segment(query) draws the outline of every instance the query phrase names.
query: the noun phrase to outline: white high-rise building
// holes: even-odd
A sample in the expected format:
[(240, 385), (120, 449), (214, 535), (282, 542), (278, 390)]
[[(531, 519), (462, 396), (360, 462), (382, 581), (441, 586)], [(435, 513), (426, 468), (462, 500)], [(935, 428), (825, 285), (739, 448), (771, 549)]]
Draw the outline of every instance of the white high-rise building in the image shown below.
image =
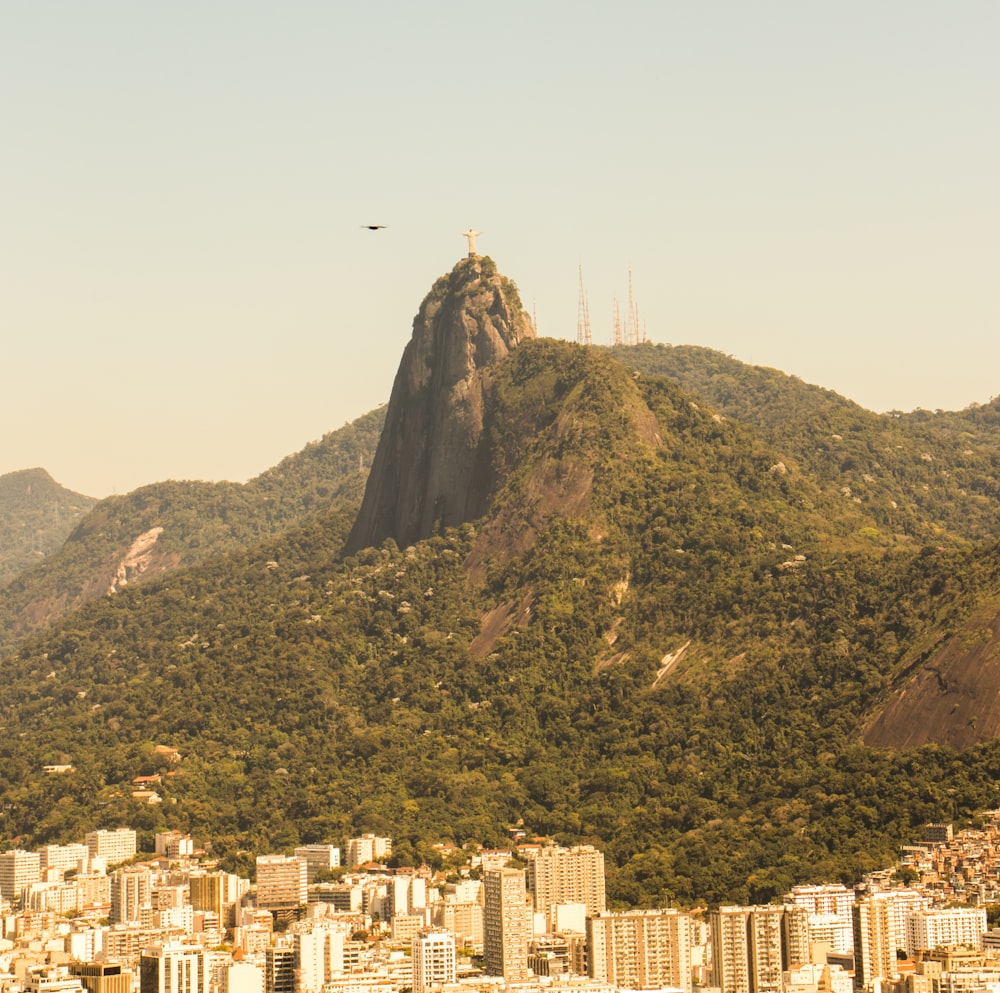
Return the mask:
[(318, 927), (306, 932), (294, 934), (295, 967), (296, 973), (296, 993), (318, 993), (329, 979), (328, 968), (328, 952), (327, 948), (328, 930)]
[(953, 907), (948, 909), (923, 910), (911, 913), (907, 922), (907, 953), (913, 958), (918, 952), (932, 950), (940, 946), (953, 945), (964, 945), (981, 951), (984, 946), (983, 937), (987, 929), (987, 914), (985, 907)]
[(38, 850), (40, 856), (42, 873), (51, 870), (57, 877), (56, 881), (60, 881), (69, 870), (79, 873), (86, 873), (89, 869), (89, 853), (87, 845), (77, 843), (65, 845), (46, 845)]
[(329, 928), (327, 932), (327, 959), (329, 976), (335, 976), (341, 974), (345, 971), (345, 944), (350, 938), (350, 929)]
[(853, 950), (853, 930), (851, 909), (854, 902), (854, 891), (841, 884), (797, 885), (785, 896), (785, 903), (804, 908), (808, 912), (810, 941), (828, 943), (833, 951), (846, 954)]
[(544, 914), (551, 925), (552, 905), (567, 903), (584, 903), (590, 916), (600, 914), (606, 907), (605, 868), (603, 853), (589, 845), (566, 848), (548, 845), (538, 849), (524, 849), (523, 854), (527, 861), (527, 885), (532, 897), (534, 910)]
[(841, 884), (820, 884), (818, 885), (800, 885), (793, 887), (785, 897), (785, 903), (805, 907), (810, 914), (833, 914), (850, 919), (850, 909), (854, 902), (854, 891)]
[(409, 900), (409, 912), (412, 914), (420, 914), (428, 907), (427, 886), (427, 882), (422, 876), (412, 876), (409, 891), (410, 895)]
[(347, 843), (346, 860), (348, 868), (355, 868), (366, 863), (380, 860), (392, 853), (392, 839), (377, 836), (370, 833), (358, 837), (349, 839)]
[(151, 921), (152, 913), (152, 873), (147, 867), (131, 866), (113, 872), (110, 877), (111, 923), (116, 924), (141, 922), (145, 910)]
[(888, 914), (890, 934), (890, 940), (897, 951), (907, 949), (908, 921), (911, 915), (927, 908), (930, 901), (920, 890), (905, 888), (895, 888), (895, 889), (872, 892), (868, 899), (885, 901), (888, 905)]
[(41, 877), (41, 863), (39, 853), (15, 849), (0, 853), (0, 897), (12, 901), (19, 900), (24, 889), (31, 884), (39, 881)]
[(209, 979), (204, 948), (174, 942), (150, 945), (142, 954), (140, 960), (140, 993), (209, 993)]
[(422, 877), (410, 874), (397, 874), (389, 880), (387, 887), (388, 913), (392, 918), (403, 915), (422, 915), (427, 906), (427, 895), (426, 880)]
[(220, 993), (264, 993), (264, 974), (261, 968), (251, 962), (231, 962), (222, 971), (220, 977)]
[(173, 859), (180, 859), (191, 856), (194, 851), (193, 839), (179, 831), (169, 831), (155, 834), (154, 839), (154, 850), (157, 855)]
[(294, 857), (304, 860), (307, 866), (307, 880), (309, 884), (313, 883), (320, 872), (328, 871), (340, 866), (340, 848), (329, 844), (310, 844), (294, 848)]
[(408, 915), (410, 911), (410, 887), (413, 877), (408, 875), (401, 875), (397, 874), (390, 879), (387, 886), (388, 908), (388, 916), (391, 920), (398, 916)]
[(99, 830), (87, 833), (85, 839), (90, 858), (103, 858), (108, 866), (112, 866), (133, 859), (137, 852), (137, 844), (136, 833), (133, 829), (121, 828), (114, 830)]
[(586, 930), (587, 908), (583, 903), (560, 903), (553, 905), (551, 919), (549, 923), (551, 931), (556, 934), (563, 934), (569, 932), (580, 934), (585, 934)]
[(414, 936), (412, 944), (413, 993), (427, 993), (444, 985), (456, 982), (456, 953), (454, 936), (449, 931), (430, 929), (424, 929)]
[(594, 979), (616, 987), (636, 990), (668, 987), (688, 991), (692, 990), (691, 935), (690, 917), (676, 910), (665, 909), (619, 912), (604, 912), (586, 919), (589, 975)]

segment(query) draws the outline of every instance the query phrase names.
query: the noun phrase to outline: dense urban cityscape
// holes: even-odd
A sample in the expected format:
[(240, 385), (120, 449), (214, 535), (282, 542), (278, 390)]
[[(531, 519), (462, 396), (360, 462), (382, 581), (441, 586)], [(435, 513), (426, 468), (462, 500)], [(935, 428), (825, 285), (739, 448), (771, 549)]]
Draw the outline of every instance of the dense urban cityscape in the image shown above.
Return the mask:
[(514, 831), (509, 849), (442, 850), (449, 871), (386, 866), (393, 840), (368, 834), (348, 839), (344, 850), (333, 844), (305, 844), (290, 854), (257, 855), (254, 881), (219, 869), (215, 859), (180, 832), (157, 833), (153, 858), (137, 851), (137, 831), (127, 828), (92, 831), (77, 843), (0, 853), (1, 922), (0, 993), (403, 993), (560, 990), (599, 993), (627, 990), (666, 990), (691, 993), (964, 993), (1000, 990), (1000, 928), (989, 929), (987, 908), (1000, 902), (1000, 811), (993, 811), (978, 829), (954, 833), (949, 824), (926, 825), (924, 842), (904, 848), (898, 863), (854, 886), (827, 882), (792, 887), (779, 905), (610, 910), (606, 905), (603, 853), (591, 845), (564, 847)]

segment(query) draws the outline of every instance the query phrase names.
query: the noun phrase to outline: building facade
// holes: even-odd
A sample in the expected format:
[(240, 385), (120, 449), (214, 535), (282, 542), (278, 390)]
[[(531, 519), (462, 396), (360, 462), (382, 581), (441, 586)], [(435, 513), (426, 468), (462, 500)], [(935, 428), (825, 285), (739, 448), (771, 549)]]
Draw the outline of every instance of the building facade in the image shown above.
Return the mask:
[(691, 924), (689, 916), (673, 909), (643, 911), (603, 912), (586, 920), (588, 971), (591, 978), (621, 988), (644, 990), (666, 987), (692, 991)]
[(437, 929), (423, 929), (412, 938), (413, 993), (427, 993), (444, 985), (456, 983), (456, 948), (454, 936), (448, 931)]
[(874, 990), (879, 983), (898, 978), (896, 951), (897, 945), (891, 899), (866, 898), (856, 902), (852, 909), (854, 937), (855, 988), (859, 990)]
[(588, 915), (597, 915), (606, 910), (605, 866), (603, 853), (589, 845), (566, 848), (550, 845), (534, 850), (523, 850), (527, 863), (527, 886), (536, 912), (545, 914), (550, 926), (553, 905), (568, 903), (584, 903)]
[(307, 883), (313, 883), (320, 872), (329, 871), (340, 866), (340, 848), (329, 844), (310, 844), (294, 848), (294, 857), (305, 861), (307, 868)]
[(175, 943), (151, 944), (140, 956), (140, 993), (209, 993), (209, 979), (204, 950), (198, 946)]
[(712, 953), (712, 983), (724, 993), (782, 993), (782, 972), (792, 964), (799, 965), (808, 960), (808, 914), (804, 909), (779, 905), (722, 906), (709, 913), (710, 942)]
[(355, 868), (366, 863), (380, 860), (392, 853), (392, 839), (383, 837), (378, 837), (373, 834), (366, 834), (348, 840), (346, 848), (346, 863), (349, 868)]
[(910, 914), (907, 921), (907, 952), (912, 958), (920, 952), (931, 950), (942, 946), (961, 945), (981, 951), (984, 947), (984, 935), (987, 929), (987, 913), (984, 907), (953, 907), (945, 909), (923, 910)]
[(0, 897), (12, 901), (20, 901), (23, 890), (30, 885), (39, 881), (41, 876), (41, 860), (38, 852), (29, 852), (15, 849), (0, 853)]
[(525, 871), (516, 869), (502, 868), (485, 871), (483, 875), (484, 908), (483, 912), (484, 948), (484, 970), (489, 975), (500, 976), (509, 981), (525, 979), (528, 975), (527, 956), (529, 940), (532, 936), (532, 915), (528, 900)]
[(121, 828), (114, 830), (99, 830), (88, 833), (84, 836), (90, 859), (99, 858), (104, 859), (109, 867), (129, 860), (135, 857), (137, 850), (136, 832), (132, 829)]
[(802, 907), (807, 911), (810, 934), (810, 941), (828, 943), (832, 951), (845, 954), (853, 951), (853, 929), (851, 909), (855, 898), (853, 890), (841, 884), (797, 885), (785, 896), (786, 904)]
[(296, 993), (296, 979), (295, 950), (291, 944), (268, 947), (265, 952), (264, 975), (264, 993)]
[(305, 862), (297, 858), (280, 855), (266, 855), (256, 858), (256, 904), (259, 908), (271, 911), (289, 911), (306, 905), (308, 901), (307, 867)]
[(133, 973), (120, 963), (76, 961), (70, 964), (70, 972), (79, 978), (81, 985), (90, 993), (133, 993)]
[(114, 871), (110, 877), (110, 896), (111, 908), (110, 919), (112, 924), (139, 923), (146, 919), (148, 923), (152, 918), (152, 872), (146, 867), (133, 866)]

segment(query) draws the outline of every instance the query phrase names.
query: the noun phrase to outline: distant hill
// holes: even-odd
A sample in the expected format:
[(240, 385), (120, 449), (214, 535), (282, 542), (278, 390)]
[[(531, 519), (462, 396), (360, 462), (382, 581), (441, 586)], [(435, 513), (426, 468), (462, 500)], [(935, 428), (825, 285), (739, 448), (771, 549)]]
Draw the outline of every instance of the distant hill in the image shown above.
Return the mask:
[(0, 650), (12, 648), (16, 642), (91, 600), (135, 584), (162, 577), (175, 570), (253, 546), (297, 524), (345, 505), (354, 508), (359, 502), (385, 414), (382, 407), (329, 434), (245, 484), (171, 481), (152, 484), (127, 494), (88, 503), (89, 514), (78, 514), (60, 547), (53, 546), (45, 559), (13, 576), (0, 592)]
[[(106, 547), (109, 566), (151, 530), (178, 561), (81, 603), (16, 643), (0, 684), (0, 845), (68, 840), (93, 827), (131, 822), (147, 837), (169, 825), (210, 841), (223, 866), (237, 866), (248, 852), (287, 851), (300, 842), (335, 841), (365, 830), (393, 836), (396, 864), (440, 863), (433, 842), (504, 844), (512, 827), (604, 848), (613, 906), (768, 901), (798, 881), (844, 880), (884, 864), (930, 820), (970, 821), (997, 801), (1000, 731), (986, 705), (974, 714), (956, 697), (988, 689), (1000, 580), (997, 503), (989, 489), (989, 414), (883, 417), (771, 370), (754, 370), (707, 351), (605, 350), (515, 334), (498, 350), (490, 332), (521, 325), (515, 289), (483, 259), (469, 259), (434, 285), (413, 332), (431, 342), (383, 418), (403, 434), (418, 404), (431, 415), (409, 447), (386, 436), (361, 509), (360, 473), (335, 486), (318, 449), (315, 479), (297, 457), (268, 480), (269, 494), (170, 483), (96, 509), (59, 555), (84, 547), (75, 589)], [(130, 779), (162, 768), (156, 745), (177, 747), (183, 760), (159, 786), (166, 803), (150, 806), (130, 799)], [(359, 442), (336, 446), (340, 466), (353, 466)], [(74, 765), (65, 776), (40, 773), (53, 762)], [(902, 735), (918, 720), (928, 731), (919, 741)], [(433, 428), (440, 411), (462, 423)], [(906, 703), (920, 682), (919, 708)]]
[(18, 573), (31, 567), (59, 547), (85, 514), (97, 501), (93, 498), (73, 492), (55, 482), (44, 469), (36, 468), (0, 475), (0, 587)]

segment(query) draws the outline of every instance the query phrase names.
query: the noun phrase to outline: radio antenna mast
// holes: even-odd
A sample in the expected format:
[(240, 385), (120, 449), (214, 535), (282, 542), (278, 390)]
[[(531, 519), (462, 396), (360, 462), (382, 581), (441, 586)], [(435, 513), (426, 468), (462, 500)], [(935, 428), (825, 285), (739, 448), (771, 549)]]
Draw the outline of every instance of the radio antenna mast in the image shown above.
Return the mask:
[(638, 345), (640, 340), (639, 322), (637, 306), (634, 301), (632, 271), (629, 267), (628, 276), (629, 310), (627, 322), (628, 328), (628, 343), (631, 345)]
[(579, 268), (578, 322), (577, 320), (577, 343), (590, 346), (592, 342), (589, 314), (589, 308), (584, 290), (582, 274), (582, 264)]

